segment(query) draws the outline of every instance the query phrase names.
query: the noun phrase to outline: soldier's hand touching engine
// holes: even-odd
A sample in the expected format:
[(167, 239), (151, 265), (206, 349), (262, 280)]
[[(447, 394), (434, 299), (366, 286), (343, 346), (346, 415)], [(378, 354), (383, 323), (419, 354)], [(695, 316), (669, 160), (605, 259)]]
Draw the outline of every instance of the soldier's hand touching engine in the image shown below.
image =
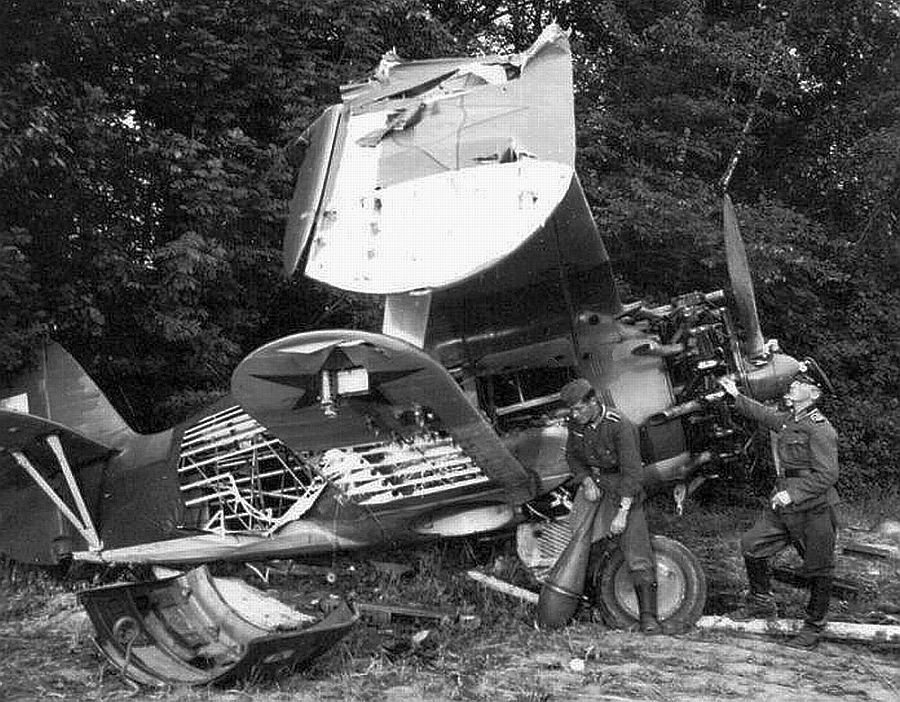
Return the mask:
[(727, 376), (718, 379), (718, 383), (731, 397), (735, 397), (739, 394), (736, 383), (733, 378)]
[(793, 501), (789, 493), (785, 490), (781, 490), (773, 495), (771, 499), (771, 508), (774, 510), (790, 505)]
[(600, 489), (592, 477), (588, 476), (584, 480), (582, 484), (584, 488), (584, 498), (590, 502), (595, 502), (601, 499), (602, 493)]

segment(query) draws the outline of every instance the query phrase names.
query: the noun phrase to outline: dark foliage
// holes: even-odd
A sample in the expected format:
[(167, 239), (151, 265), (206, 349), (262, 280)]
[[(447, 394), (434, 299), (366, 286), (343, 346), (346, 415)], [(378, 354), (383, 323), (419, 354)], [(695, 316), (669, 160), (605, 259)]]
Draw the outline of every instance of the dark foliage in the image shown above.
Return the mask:
[(581, 177), (627, 293), (657, 301), (687, 290), (726, 287), (721, 238), (721, 188), (726, 184), (736, 203), (754, 271), (765, 332), (795, 355), (814, 354), (830, 371), (841, 394), (825, 405), (842, 435), (845, 493), (858, 495), (897, 482), (900, 445), (900, 334), (897, 218), (900, 207), (900, 19), (887, 2), (784, 0), (760, 3), (677, 0), (569, 0), (506, 2), (491, 0), (225, 0), (218, 2), (155, 0), (11, 0), (0, 9), (0, 371), (11, 372), (26, 364), (31, 346), (48, 333), (72, 348), (131, 421), (144, 430), (168, 425), (226, 389), (231, 370), (244, 353), (266, 340), (308, 328), (377, 325), (375, 304), (279, 274), (280, 237), (293, 177), (284, 148), (337, 96), (340, 83), (363, 77), (388, 49), (410, 58), (523, 48), (551, 19), (571, 28), (576, 58), (576, 106)]

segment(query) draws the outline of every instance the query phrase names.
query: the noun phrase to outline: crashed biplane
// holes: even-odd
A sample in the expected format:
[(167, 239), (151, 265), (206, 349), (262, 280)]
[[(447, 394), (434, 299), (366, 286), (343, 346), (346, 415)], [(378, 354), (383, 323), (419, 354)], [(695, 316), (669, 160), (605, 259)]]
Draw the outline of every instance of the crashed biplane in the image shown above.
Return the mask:
[[(253, 351), (233, 372), (230, 396), (192, 421), (154, 435), (132, 432), (77, 363), (58, 344), (46, 345), (36, 368), (0, 393), (0, 550), (22, 561), (49, 563), (62, 556), (95, 562), (186, 563), (292, 556), (492, 530), (533, 518), (548, 526), (530, 541), (536, 562), (550, 557), (566, 526), (549, 519), (543, 506), (566, 501), (557, 490), (569, 477), (564, 455), (566, 428), (557, 390), (573, 376), (588, 378), (605, 400), (638, 424), (649, 480), (682, 487), (694, 477), (738, 472), (743, 441), (725, 404), (717, 403), (717, 377), (734, 375), (748, 393), (762, 399), (777, 396), (800, 364), (762, 343), (743, 246), (727, 199), (725, 229), (734, 296), (749, 340), (741, 346), (722, 291), (686, 294), (658, 308), (620, 302), (609, 260), (576, 173), (571, 55), (566, 34), (553, 25), (523, 54), (406, 62), (387, 55), (371, 80), (343, 88), (343, 102), (327, 109), (295, 146), (303, 154), (284, 239), (284, 265), (331, 286), (385, 298), (381, 333), (337, 329), (298, 333)], [(674, 555), (660, 584), (661, 616), (679, 607), (687, 584), (703, 575)], [(612, 588), (636, 616), (631, 587)]]

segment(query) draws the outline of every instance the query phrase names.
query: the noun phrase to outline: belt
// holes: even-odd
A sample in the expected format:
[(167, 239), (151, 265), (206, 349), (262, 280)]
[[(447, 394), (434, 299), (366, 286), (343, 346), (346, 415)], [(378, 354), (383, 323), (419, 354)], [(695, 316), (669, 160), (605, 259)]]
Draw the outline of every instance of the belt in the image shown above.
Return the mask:
[(618, 463), (610, 466), (603, 466), (591, 465), (590, 469), (593, 474), (606, 475), (613, 475), (619, 473), (619, 468)]
[(785, 474), (784, 477), (789, 478), (804, 477), (810, 475), (812, 471), (805, 469), (795, 469), (793, 470), (785, 470)]

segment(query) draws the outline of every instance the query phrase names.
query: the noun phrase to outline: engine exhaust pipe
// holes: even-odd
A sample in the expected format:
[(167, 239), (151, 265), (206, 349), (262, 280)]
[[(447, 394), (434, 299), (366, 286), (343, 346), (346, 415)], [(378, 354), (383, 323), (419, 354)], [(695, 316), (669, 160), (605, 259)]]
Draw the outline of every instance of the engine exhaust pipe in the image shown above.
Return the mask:
[(657, 425), (693, 413), (698, 412), (702, 409), (703, 405), (701, 401), (695, 399), (669, 408), (660, 412), (655, 413), (648, 418), (648, 424)]
[(700, 466), (712, 461), (715, 456), (708, 450), (692, 455), (686, 451), (673, 457), (648, 464), (644, 468), (644, 487), (653, 487), (685, 481), (692, 476)]
[(631, 354), (637, 356), (646, 356), (663, 358), (676, 356), (684, 353), (686, 346), (682, 343), (666, 344), (662, 344), (655, 342), (647, 342), (632, 349)]
[(648, 423), (652, 425), (658, 425), (669, 421), (678, 418), (701, 411), (710, 403), (723, 398), (725, 391), (719, 390), (710, 393), (704, 396), (666, 409), (652, 415), (648, 419)]

